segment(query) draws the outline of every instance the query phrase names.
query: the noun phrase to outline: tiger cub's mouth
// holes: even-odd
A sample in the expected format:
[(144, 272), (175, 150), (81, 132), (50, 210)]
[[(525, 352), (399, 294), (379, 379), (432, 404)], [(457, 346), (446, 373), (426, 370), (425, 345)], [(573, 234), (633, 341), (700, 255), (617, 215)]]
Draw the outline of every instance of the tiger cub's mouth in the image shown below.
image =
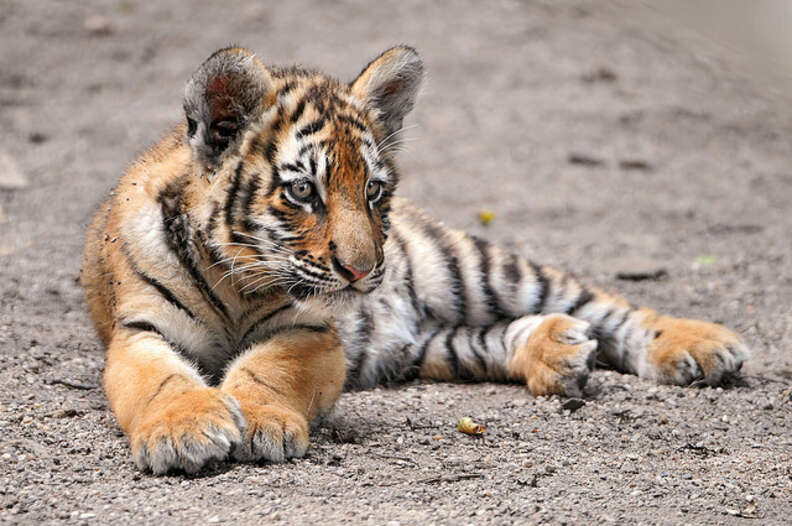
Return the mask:
[(368, 294), (375, 290), (382, 282), (385, 274), (386, 264), (381, 260), (364, 279), (353, 281), (334, 275), (330, 278), (304, 275), (299, 269), (294, 269), (290, 280), (291, 284), (287, 288), (288, 293), (298, 300), (305, 300), (317, 297), (322, 297), (333, 300), (344, 300)]

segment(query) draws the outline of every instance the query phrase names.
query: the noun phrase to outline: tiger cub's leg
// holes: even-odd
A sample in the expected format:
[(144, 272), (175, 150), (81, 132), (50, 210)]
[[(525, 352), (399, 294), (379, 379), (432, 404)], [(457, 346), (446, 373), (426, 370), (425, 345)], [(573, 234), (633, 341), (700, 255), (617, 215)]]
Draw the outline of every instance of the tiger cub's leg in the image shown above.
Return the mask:
[(591, 332), (599, 341), (599, 360), (621, 372), (636, 374), (642, 377), (669, 384), (686, 385), (697, 382), (709, 385), (717, 385), (736, 375), (749, 355), (748, 350), (737, 335), (721, 325), (694, 319), (672, 317), (659, 314), (651, 309), (634, 307), (620, 297), (595, 289), (589, 289), (585, 302), (580, 302), (572, 315), (591, 323)]
[[(713, 386), (735, 377), (749, 355), (748, 350), (737, 335), (721, 325), (694, 319), (678, 318), (661, 315), (649, 309), (640, 309), (633, 317), (637, 318), (636, 326), (643, 330), (645, 343), (643, 347), (639, 344), (632, 348), (625, 349), (621, 355), (634, 357), (625, 372), (630, 372), (668, 384), (687, 385), (696, 382)], [(613, 347), (618, 347), (618, 340)], [(618, 351), (612, 359), (618, 356)]]
[(749, 353), (736, 335), (720, 325), (696, 320), (666, 317), (646, 308), (635, 309), (619, 298), (595, 291), (584, 309), (579, 309), (575, 317), (560, 313), (524, 316), (483, 327), (451, 326), (429, 326), (422, 328), (415, 344), (405, 348), (412, 363), (404, 377), (418, 376), (442, 380), (523, 380), (534, 395), (554, 394), (580, 396), (596, 358), (619, 371), (671, 384), (686, 385), (697, 380), (714, 386), (737, 372)]
[(104, 379), (107, 397), (120, 425), (130, 440), (134, 459), (139, 468), (161, 474), (173, 469), (181, 469), (189, 473), (196, 472), (212, 461), (225, 459), (233, 447), (240, 441), (245, 424), (237, 403), (232, 397), (218, 389), (208, 387), (194, 368), (183, 359), (154, 331), (122, 327), (113, 333), (109, 344)]
[(289, 458), (303, 456), (308, 446), (308, 425), (313, 418), (330, 410), (340, 395), (344, 384), (345, 368), (343, 353), (334, 331), (318, 329), (295, 329), (280, 333), (265, 342), (253, 346), (230, 364), (220, 389), (239, 401), (247, 426), (242, 442), (233, 452), (234, 458), (244, 461), (263, 459), (279, 462)]
[(561, 314), (531, 315), (513, 320), (502, 321), (486, 327), (467, 327), (463, 326), (430, 328), (424, 330), (415, 349), (413, 360), (419, 376), (440, 380), (493, 380), (497, 381), (510, 380), (524, 382), (534, 395), (561, 394), (580, 396), (593, 366), (598, 342), (588, 336), (589, 323)]
[(559, 394), (573, 396), (580, 396), (594, 366), (598, 341), (591, 339), (589, 332), (590, 324), (563, 314), (553, 314), (542, 316), (530, 316), (511, 322), (503, 338), (511, 353), (507, 366), (509, 377), (524, 381), (534, 395)]

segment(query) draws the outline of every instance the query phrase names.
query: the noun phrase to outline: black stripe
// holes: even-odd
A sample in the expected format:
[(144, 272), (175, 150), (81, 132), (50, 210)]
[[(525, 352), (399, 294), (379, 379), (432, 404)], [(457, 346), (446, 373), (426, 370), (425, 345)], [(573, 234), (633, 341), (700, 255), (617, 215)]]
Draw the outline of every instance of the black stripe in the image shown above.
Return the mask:
[(270, 320), (275, 316), (288, 309), (292, 307), (291, 302), (277, 308), (258, 320), (252, 324), (248, 330), (246, 331), (241, 340), (242, 342), (246, 342), (250, 335), (254, 333), (258, 330), (260, 326), (266, 323)]
[(299, 139), (314, 134), (321, 130), (325, 124), (325, 117), (323, 116), (301, 128), (297, 133), (295, 138)]
[(248, 374), (251, 379), (256, 383), (261, 385), (269, 389), (277, 394), (281, 396), (287, 396), (282, 391), (263, 380), (254, 373), (254, 372), (247, 368), (242, 368), (242, 371)]
[(368, 350), (371, 334), (374, 329), (374, 320), (372, 314), (364, 308), (359, 310), (360, 322), (357, 331), (356, 345), (359, 350), (358, 360), (351, 372), (351, 377), (359, 381), (364, 368), (365, 363), (369, 356)]
[(348, 368), (349, 373), (347, 375), (344, 390), (352, 390), (359, 387), (363, 387), (360, 381), (360, 375), (364, 365), (367, 360), (368, 355), (365, 349), (360, 348), (354, 364)]
[[(249, 181), (243, 206), (243, 223), (247, 227), (250, 223), (248, 219), (251, 214), (252, 205), (256, 194), (260, 187), (260, 174), (257, 173), (252, 175)], [(256, 230), (253, 227), (251, 231)]]
[(503, 323), (498, 327), (500, 330), (500, 335), (499, 339), (501, 344), (501, 348), (506, 349), (505, 336), (508, 328), (508, 324), (507, 323)]
[(619, 321), (609, 332), (615, 337), (615, 333), (628, 321), (629, 317), (633, 310), (627, 309), (624, 313), (622, 317)]
[(424, 362), (428, 348), (431, 343), (441, 330), (439, 328), (434, 330), (424, 342), (420, 346), (417, 351), (410, 367), (404, 372), (404, 380), (408, 381), (416, 379), (420, 377), (420, 371)]
[[(486, 352), (487, 346), (485, 342), (485, 334), (493, 327), (491, 326), (480, 327), (477, 331), (476, 340), (477, 345)], [(472, 337), (471, 340), (472, 342)]]
[(404, 281), (413, 310), (420, 315), (421, 313), (420, 305), (415, 291), (414, 282), (414, 274), (410, 252), (408, 250), (406, 242), (399, 233), (394, 230), (393, 234), (393, 238), (399, 247), (402, 253), (406, 263), (406, 273)]
[(530, 310), (531, 313), (536, 314), (541, 313), (543, 309), (548, 296), (549, 288), (549, 281), (539, 265), (533, 262), (529, 262), (530, 265), (534, 273), (537, 284), (539, 288), (538, 296), (535, 304)]
[(446, 347), (446, 355), (453, 373), (453, 378), (465, 381), (468, 381), (473, 379), (472, 375), (468, 368), (463, 364), (459, 358), (458, 352), (454, 344), (454, 342), (459, 330), (463, 326), (457, 325), (448, 332), (445, 343)]
[(450, 282), (449, 288), (453, 295), (453, 308), (457, 314), (457, 319), (453, 321), (464, 325), (467, 317), (467, 310), (466, 306), (467, 302), (465, 287), (458, 259), (445, 239), (445, 233), (437, 226), (428, 222), (422, 222), (422, 226), (426, 235), (435, 241), (437, 247), (446, 263), (449, 272)]
[[(473, 328), (468, 329), (469, 333), (468, 342), (470, 349), (472, 352), (481, 369), (484, 378), (486, 378), (488, 373), (488, 368), (487, 363), (484, 356), (487, 352), (487, 349), (485, 345), (482, 345), (479, 349), (474, 343), (474, 339)], [(482, 342), (480, 332), (477, 336), (477, 341)]]
[(309, 142), (304, 144), (303, 144), (300, 148), (298, 152), (298, 158), (302, 158), (308, 151), (313, 149), (314, 147), (314, 143)]
[(502, 268), (505, 280), (516, 285), (520, 283), (522, 278), (521, 272), (519, 266), (519, 258), (516, 254), (510, 253), (508, 255), (508, 262), (504, 263)]
[(122, 322), (122, 326), (126, 328), (133, 329), (146, 332), (150, 332), (154, 333), (158, 335), (167, 341), (167, 339), (164, 335), (160, 330), (150, 323), (145, 321), (133, 321), (131, 322)]
[(472, 239), (479, 252), (480, 259), (479, 266), (481, 277), (482, 290), (484, 302), (487, 306), (490, 312), (497, 319), (507, 318), (507, 314), (502, 307), (500, 300), (491, 283), (491, 279), (489, 255), (489, 243), (473, 235)]
[(528, 313), (520, 310), (522, 307), (518, 304), (517, 299), (522, 279), (522, 273), (520, 267), (520, 257), (513, 253), (507, 253), (506, 257), (501, 268), (506, 288), (512, 300), (512, 305), (518, 305), (516, 314), (520, 315)]
[[(259, 230), (259, 225), (256, 223), (248, 216), (242, 221), (241, 225), (243, 230), (245, 234)], [(252, 249), (258, 253), (260, 253), (257, 247), (247, 247)], [(248, 243), (250, 243), (256, 239), (251, 236), (248, 240)]]
[(144, 281), (156, 289), (169, 303), (183, 311), (192, 319), (197, 319), (196, 315), (188, 308), (166, 287), (154, 278), (144, 274), (141, 270), (136, 270), (136, 274)]
[(286, 325), (270, 330), (255, 341), (239, 347), (239, 350), (242, 351), (249, 347), (250, 344), (254, 343), (258, 345), (265, 343), (275, 337), (285, 332), (294, 331), (305, 330), (317, 333), (325, 333), (330, 331), (330, 328), (326, 325), (292, 324), (294, 325)]
[(284, 109), (282, 105), (279, 104), (276, 118), (271, 126), (271, 132), (277, 133), (281, 128), (283, 124), (284, 118)]
[(301, 169), (296, 164), (292, 163), (287, 163), (280, 165), (279, 170), (281, 171), (286, 170), (294, 172), (301, 172)]
[(134, 259), (131, 255), (125, 242), (122, 239), (119, 244), (120, 251), (125, 258), (127, 263), (136, 275), (139, 278), (147, 284), (155, 288), (163, 298), (173, 305), (187, 314), (192, 319), (200, 323), (202, 323), (191, 310), (186, 307), (170, 290), (154, 278), (146, 274), (138, 268)]
[(274, 140), (270, 140), (267, 144), (265, 151), (265, 158), (270, 164), (274, 163), (275, 156), (277, 155), (277, 148), (276, 144)]
[(278, 92), (278, 96), (284, 96), (291, 92), (296, 86), (296, 83), (292, 81), (287, 81), (283, 86)]
[(571, 307), (567, 309), (566, 314), (572, 315), (585, 305), (593, 300), (594, 296), (587, 288), (583, 287), (577, 298), (575, 302)]
[[(227, 307), (212, 291), (203, 275), (197, 268), (197, 262), (199, 258), (195, 251), (194, 240), (190, 234), (187, 223), (189, 220), (186, 216), (183, 194), (184, 184), (178, 184), (170, 185), (157, 197), (160, 202), (163, 216), (163, 228), (167, 244), (177, 257), (182, 265), (188, 272), (206, 300), (227, 319), (229, 318)], [(237, 171), (242, 167), (240, 162)]]
[(243, 166), (243, 161), (240, 161), (236, 167), (235, 174), (232, 180), (232, 185), (227, 196), (224, 208), (226, 221), (229, 228), (231, 228), (234, 222), (233, 219), (233, 206), (240, 188), (241, 180), (241, 174)]
[(359, 120), (352, 116), (342, 114), (337, 116), (338, 120), (342, 122), (350, 125), (356, 128), (361, 131), (366, 131), (365, 125)]
[[(145, 332), (149, 332), (157, 335), (165, 341), (169, 345), (171, 349), (175, 351), (191, 363), (195, 363), (195, 357), (190, 355), (186, 348), (179, 344), (169, 339), (155, 326), (151, 323), (144, 320), (140, 320), (138, 321), (122, 322), (121, 325), (126, 328)], [(203, 370), (199, 364), (196, 365), (202, 374), (208, 375), (208, 371)]]
[(284, 223), (288, 223), (293, 218), (295, 214), (286, 211), (280, 210), (269, 206), (268, 210), (269, 214)]
[(304, 240), (305, 236), (304, 234), (302, 235), (280, 236), (279, 235), (279, 240), (286, 243), (291, 243), (300, 241)]
[(290, 118), (291, 122), (295, 123), (299, 120), (303, 113), (305, 108), (306, 103), (305, 99), (301, 99), (298, 103), (295, 109)]
[(213, 265), (220, 265), (227, 270), (229, 264), (222, 262), (225, 256), (219, 248), (213, 242), (216, 238), (216, 232), (218, 221), (218, 217), (220, 213), (220, 208), (219, 204), (215, 202), (212, 209), (206, 229), (206, 240), (204, 244), (207, 248)]
[(268, 338), (269, 339), (275, 336), (284, 332), (291, 331), (305, 330), (316, 333), (326, 333), (330, 331), (330, 327), (326, 325), (295, 324), (294, 325), (286, 326), (279, 329), (273, 332)]
[(370, 343), (369, 340), (374, 329), (375, 322), (371, 313), (364, 308), (361, 308), (359, 313), (361, 317), (361, 324), (358, 330), (358, 344), (361, 348), (365, 347)]
[(154, 393), (149, 399), (146, 403), (146, 405), (150, 404), (162, 391), (166, 384), (170, 382), (174, 378), (182, 377), (184, 376), (174, 373), (166, 377), (160, 384), (157, 389)]
[(307, 267), (300, 267), (294, 266), (294, 269), (298, 275), (304, 275), (301, 277), (308, 277), (312, 278), (317, 281), (322, 282), (329, 283), (333, 283), (333, 280), (329, 278), (326, 274), (318, 272)]
[(368, 348), (367, 344), (374, 327), (374, 321), (372, 315), (362, 307), (358, 313), (359, 319), (355, 346), (359, 351), (357, 355), (355, 363), (348, 369), (347, 382), (348, 387), (361, 385), (361, 376), (365, 365), (369, 357)]

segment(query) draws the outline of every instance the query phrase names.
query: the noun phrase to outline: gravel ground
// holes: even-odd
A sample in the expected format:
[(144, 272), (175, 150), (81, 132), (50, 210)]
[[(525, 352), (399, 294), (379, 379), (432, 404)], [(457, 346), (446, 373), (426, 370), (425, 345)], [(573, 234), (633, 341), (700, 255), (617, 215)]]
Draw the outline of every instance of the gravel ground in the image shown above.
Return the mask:
[[(631, 2), (571, 0), (428, 3), (412, 0), (395, 3), (289, 1), (271, 9), (262, 2), (0, 1), (0, 523), (317, 523), (391, 524), (616, 523), (690, 524), (787, 523), (792, 510), (792, 242), (791, 115), (788, 103), (732, 64), (729, 50)], [(138, 472), (99, 387), (104, 354), (89, 325), (77, 284), (83, 231), (93, 209), (135, 155), (181, 117), (181, 89), (192, 70), (209, 52), (232, 41), (247, 45), (275, 63), (304, 63), (350, 79), (371, 56), (397, 42), (419, 48), (429, 70), (428, 85), (413, 117), (401, 191), (449, 223), (499, 241), (538, 260), (575, 269), (582, 277), (667, 312), (721, 321), (741, 333), (754, 351), (743, 386), (725, 390), (666, 387), (606, 371), (594, 373), (583, 405), (556, 397), (534, 398), (518, 385), (417, 384), (344, 395), (333, 416), (317, 428), (308, 457), (281, 465), (224, 465), (199, 477), (151, 477)], [(455, 416), (468, 415), (488, 428), (479, 440), (456, 432)], [(618, 280), (618, 272), (654, 274), (663, 279)], [(477, 219), (482, 209), (495, 213), (488, 227)]]

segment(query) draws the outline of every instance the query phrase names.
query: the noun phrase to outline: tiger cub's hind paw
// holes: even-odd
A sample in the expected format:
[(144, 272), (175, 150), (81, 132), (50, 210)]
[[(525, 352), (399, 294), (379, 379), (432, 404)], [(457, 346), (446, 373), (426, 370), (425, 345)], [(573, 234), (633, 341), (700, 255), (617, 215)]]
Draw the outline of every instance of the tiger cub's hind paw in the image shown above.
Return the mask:
[(646, 376), (654, 375), (659, 382), (680, 385), (706, 385), (715, 386), (731, 382), (738, 378), (740, 369), (750, 353), (736, 334), (720, 325), (692, 319), (662, 317), (653, 323), (651, 328), (655, 331), (655, 337), (649, 349), (647, 364), (651, 369)]
[(513, 343), (514, 353), (509, 366), (509, 372), (512, 377), (523, 380), (534, 395), (558, 394), (572, 396), (581, 396), (595, 361), (598, 342), (588, 337), (589, 323), (563, 314), (553, 314), (545, 316), (531, 316), (519, 319), (512, 323), (507, 332), (507, 338)]
[(172, 470), (181, 470), (187, 473), (196, 473), (206, 466), (225, 459), (241, 439), (246, 425), (238, 404), (234, 398), (212, 387), (187, 391), (162, 400), (154, 399), (140, 423), (130, 435), (133, 457), (139, 469), (160, 475)]

